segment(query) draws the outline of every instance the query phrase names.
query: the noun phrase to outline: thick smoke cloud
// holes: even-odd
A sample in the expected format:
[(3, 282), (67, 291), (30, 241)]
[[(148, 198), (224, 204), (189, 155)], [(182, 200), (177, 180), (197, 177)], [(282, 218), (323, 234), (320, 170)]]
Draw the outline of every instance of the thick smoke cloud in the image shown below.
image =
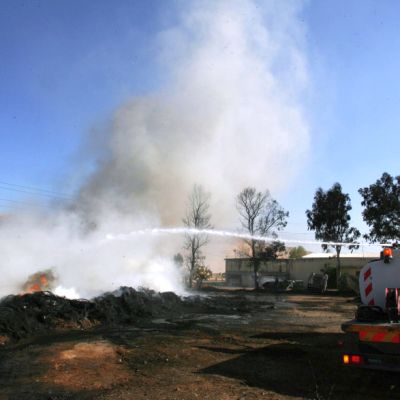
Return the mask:
[(80, 294), (87, 295), (124, 285), (144, 285), (160, 289), (177, 288), (179, 277), (171, 263), (158, 257), (174, 254), (170, 241), (142, 237), (139, 243), (103, 243), (107, 233), (116, 233), (153, 226), (180, 226), (187, 196), (195, 182), (212, 193), (213, 224), (218, 227), (232, 227), (237, 219), (233, 201), (237, 193), (246, 186), (254, 186), (262, 190), (269, 188), (273, 194), (285, 188), (301, 169), (307, 155), (309, 134), (301, 104), (308, 82), (304, 43), (304, 33), (298, 20), (299, 2), (258, 2), (234, 1), (183, 2), (178, 24), (160, 33), (156, 40), (157, 60), (164, 74), (164, 85), (159, 92), (145, 97), (135, 97), (116, 111), (111, 126), (102, 142), (101, 154), (93, 154), (97, 161), (95, 171), (81, 187), (77, 199), (69, 210), (38, 218), (35, 214), (18, 218), (18, 226), (12, 218), (0, 231), (5, 256), (3, 260), (9, 285), (0, 289), (0, 294), (13, 290), (28, 275), (39, 268), (54, 266), (63, 286), (76, 288)]
[(198, 2), (182, 12), (181, 23), (177, 26), (159, 35), (159, 59), (170, 80), (159, 94), (142, 98), (135, 98), (116, 112), (107, 145), (108, 152), (89, 182), (82, 190), (82, 198), (87, 200), (88, 208), (98, 214), (98, 208), (111, 205), (124, 212), (133, 213), (146, 211), (160, 216), (162, 224), (178, 224), (183, 214), (184, 200), (194, 183), (201, 184), (213, 194), (214, 204), (224, 205), (215, 209), (213, 214), (217, 224), (229, 224), (233, 211), (233, 198), (243, 187), (251, 185), (263, 189), (267, 187), (273, 192), (287, 185), (297, 173), (307, 151), (308, 143), (308, 131), (300, 105), (300, 99), (307, 81), (306, 64), (300, 44), (302, 39), (296, 19), (297, 8), (286, 2), (270, 2), (265, 13), (254, 3), (247, 1)]

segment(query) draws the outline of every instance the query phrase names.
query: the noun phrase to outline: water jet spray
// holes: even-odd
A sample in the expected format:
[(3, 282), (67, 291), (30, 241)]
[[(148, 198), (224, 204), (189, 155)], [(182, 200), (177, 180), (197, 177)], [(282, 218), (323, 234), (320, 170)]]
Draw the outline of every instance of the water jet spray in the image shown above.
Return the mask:
[[(234, 238), (259, 241), (267, 243), (278, 240), (277, 238), (273, 237), (256, 235), (252, 235), (244, 233), (240, 233), (229, 231), (209, 229), (202, 229), (179, 227), (173, 228), (149, 228), (132, 231), (126, 234), (119, 234), (115, 235), (111, 234), (106, 234), (106, 240), (110, 241), (115, 240), (123, 241), (132, 239), (133, 237), (141, 235), (161, 235), (165, 234), (174, 235), (179, 235), (183, 234), (192, 235), (207, 235), (221, 237)], [(392, 246), (388, 243), (365, 243), (367, 242), (354, 243), (321, 241), (296, 240), (292, 239), (278, 239), (284, 243), (297, 244), (322, 245), (335, 246), (341, 246), (345, 247), (356, 246), (364, 247), (373, 246)]]

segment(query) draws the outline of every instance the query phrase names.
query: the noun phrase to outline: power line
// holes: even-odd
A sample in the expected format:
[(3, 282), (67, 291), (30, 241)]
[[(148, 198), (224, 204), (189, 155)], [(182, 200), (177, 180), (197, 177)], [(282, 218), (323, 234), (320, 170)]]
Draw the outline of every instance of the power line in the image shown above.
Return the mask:
[(0, 181), (0, 184), (5, 185), (24, 188), (27, 189), (29, 189), (37, 191), (45, 192), (49, 193), (54, 194), (65, 196), (70, 196), (67, 194), (52, 190), (40, 188), (37, 187), (24, 185), (11, 183), (2, 181)]
[(72, 197), (67, 197), (63, 195), (60, 195), (45, 193), (36, 192), (27, 190), (18, 189), (10, 187), (8, 187), (2, 186), (0, 183), (0, 190), (4, 190), (16, 192), (33, 195), (41, 196), (49, 198), (54, 198), (66, 200), (72, 200)]
[(51, 190), (30, 186), (11, 183), (0, 181), (0, 185), (1, 185), (3, 189), (10, 190), (18, 190), (14, 188), (20, 188), (30, 192), (33, 192), (34, 194), (38, 194), (42, 193), (44, 195), (68, 198), (72, 199), (71, 195)]
[[(46, 206), (42, 204), (42, 205), (35, 203), (31, 203), (17, 200), (2, 198), (0, 198), (1, 203), (2, 202), (5, 202), (19, 204), (23, 205), (38, 206)], [(8, 205), (10, 204), (5, 204)]]

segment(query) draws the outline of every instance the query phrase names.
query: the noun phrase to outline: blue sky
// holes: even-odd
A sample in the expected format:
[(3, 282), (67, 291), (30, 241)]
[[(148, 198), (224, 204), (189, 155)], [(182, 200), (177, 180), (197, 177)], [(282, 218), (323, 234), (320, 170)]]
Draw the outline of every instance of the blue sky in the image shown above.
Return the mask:
[[(398, 74), (400, 63), (400, 39), (397, 23), (400, 11), (400, 4), (393, 1), (382, 2), (372, 1), (310, 1), (303, 14), (307, 31), (307, 41), (313, 94), (308, 108), (312, 129), (311, 160), (305, 173), (306, 177), (298, 181), (295, 190), (290, 191), (288, 204), (298, 200), (299, 208), (293, 206), (295, 223), (288, 230), (303, 232), (305, 220), (302, 209), (311, 207), (313, 195), (317, 186), (327, 190), (336, 181), (341, 183), (344, 191), (350, 194), (353, 206), (352, 217), (353, 221), (363, 232), (367, 229), (362, 221), (361, 212), (361, 199), (357, 192), (358, 188), (367, 186), (375, 182), (385, 170), (394, 176), (398, 174), (398, 164), (394, 150), (399, 142), (399, 130), (400, 82)], [(298, 235), (304, 237), (310, 235)]]
[[(116, 108), (128, 99), (156, 92), (168, 78), (157, 57), (156, 38), (159, 32), (173, 25), (181, 3), (172, 1), (30, 1), (2, 0), (0, 9), (0, 181), (22, 187), (0, 184), (0, 212), (19, 201), (26, 201), (26, 194), (9, 188), (25, 190), (22, 186), (38, 188), (71, 194), (80, 180), (80, 171), (70, 165), (82, 165), (82, 175), (90, 162), (82, 151), (86, 136), (93, 130), (105, 129)], [(287, 231), (295, 238), (312, 238), (312, 233), (306, 234), (304, 210), (310, 208), (316, 187), (327, 189), (335, 182), (341, 183), (344, 191), (351, 195), (353, 206), (353, 220), (362, 229), (360, 200), (357, 189), (375, 182), (384, 171), (399, 174), (396, 149), (399, 141), (400, 69), (400, 37), (398, 30), (400, 4), (395, 1), (307, 1), (299, 18), (306, 32), (306, 45), (310, 90), (303, 106), (311, 129), (310, 158), (297, 179), (277, 199), (292, 213)], [(43, 201), (50, 196), (39, 196)]]
[[(373, 182), (385, 170), (395, 175), (398, 162), (383, 149), (388, 147), (395, 147), (398, 142), (399, 123), (398, 110), (400, 103), (400, 82), (398, 78), (400, 41), (397, 24), (400, 8), (396, 2), (354, 1), (352, 2), (312, 2), (306, 11), (309, 30), (309, 43), (311, 49), (310, 61), (317, 98), (312, 107), (313, 116), (315, 123), (313, 127), (314, 137), (323, 136), (325, 141), (320, 152), (316, 156), (324, 168), (321, 172), (320, 180), (322, 187), (333, 180), (338, 180), (350, 191), (352, 186), (362, 186)], [(319, 71), (313, 69), (314, 61)]]
[(157, 81), (152, 73), (153, 63), (149, 61), (150, 48), (149, 38), (161, 27), (151, 1), (144, 8), (141, 2), (107, 2), (3, 1), (0, 8), (0, 55), (1, 59), (0, 76), (2, 90), (0, 96), (1, 122), (1, 150), (0, 165), (3, 181), (48, 188), (60, 184), (57, 180), (64, 180), (64, 175), (86, 132), (109, 117), (116, 106), (131, 94), (141, 94), (152, 90)]

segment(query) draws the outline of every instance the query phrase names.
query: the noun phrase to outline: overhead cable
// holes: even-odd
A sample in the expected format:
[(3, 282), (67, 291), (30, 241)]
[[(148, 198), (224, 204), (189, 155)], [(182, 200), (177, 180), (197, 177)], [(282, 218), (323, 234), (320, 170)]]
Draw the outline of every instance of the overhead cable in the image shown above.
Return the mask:
[(72, 196), (71, 195), (55, 191), (31, 186), (17, 184), (0, 181), (0, 187), (7, 190), (18, 190), (14, 188), (18, 188), (23, 189), (26, 191), (33, 192), (34, 194), (38, 194), (40, 193), (57, 197), (72, 198)]

